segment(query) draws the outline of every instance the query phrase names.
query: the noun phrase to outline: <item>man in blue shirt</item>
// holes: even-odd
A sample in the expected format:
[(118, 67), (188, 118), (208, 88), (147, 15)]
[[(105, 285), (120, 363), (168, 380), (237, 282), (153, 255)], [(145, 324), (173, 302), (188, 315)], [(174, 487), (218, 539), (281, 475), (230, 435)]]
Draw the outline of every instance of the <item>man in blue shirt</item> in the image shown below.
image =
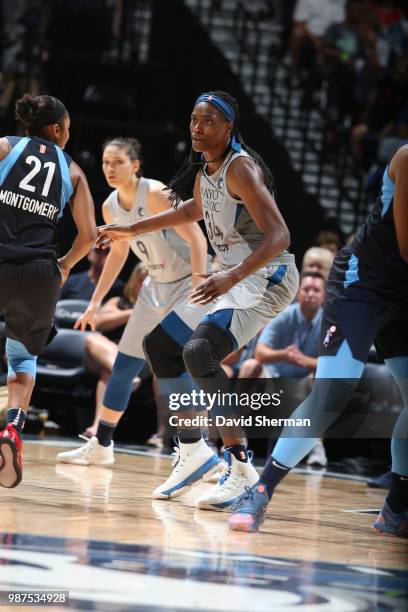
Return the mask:
[(325, 297), (325, 282), (323, 276), (316, 272), (309, 272), (301, 275), (297, 302), (291, 305), (267, 324), (260, 336), (255, 351), (255, 359), (264, 366), (266, 370), (265, 375), (271, 378), (275, 377), (300, 378), (307, 376), (316, 369), (322, 314), (322, 307)]

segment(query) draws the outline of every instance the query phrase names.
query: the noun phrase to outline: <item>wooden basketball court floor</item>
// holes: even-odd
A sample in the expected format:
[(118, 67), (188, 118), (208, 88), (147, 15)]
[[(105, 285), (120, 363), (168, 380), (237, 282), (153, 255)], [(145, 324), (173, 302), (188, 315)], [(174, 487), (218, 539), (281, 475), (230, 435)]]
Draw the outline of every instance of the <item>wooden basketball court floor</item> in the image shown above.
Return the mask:
[[(211, 484), (199, 483), (187, 494), (171, 502), (151, 500), (151, 491), (169, 474), (170, 458), (151, 451), (118, 452), (114, 469), (55, 464), (56, 453), (62, 449), (61, 442), (45, 441), (24, 443), (24, 481), (15, 490), (0, 489), (0, 589), (3, 606), (8, 592), (49, 590), (70, 592), (70, 600), (61, 607), (77, 610), (97, 610), (113, 612), (136, 610), (150, 611), (196, 610), (245, 612), (250, 611), (342, 612), (408, 609), (408, 541), (376, 535), (369, 529), (382, 502), (383, 492), (369, 489), (360, 478), (332, 477), (306, 470), (289, 475), (276, 494), (260, 532), (253, 535), (228, 531), (225, 512), (212, 512), (194, 509), (194, 500)], [(47, 610), (62, 609), (55, 604), (36, 608)], [(13, 607), (6, 604), (4, 609), (33, 609), (26, 607)]]

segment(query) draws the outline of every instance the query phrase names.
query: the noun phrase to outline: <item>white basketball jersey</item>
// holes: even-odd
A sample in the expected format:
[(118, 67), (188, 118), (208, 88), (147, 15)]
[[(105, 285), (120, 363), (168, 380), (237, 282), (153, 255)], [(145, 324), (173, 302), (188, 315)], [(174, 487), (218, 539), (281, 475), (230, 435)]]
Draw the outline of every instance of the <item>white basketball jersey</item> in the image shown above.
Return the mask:
[[(249, 157), (248, 152), (243, 151), (239, 152), (231, 152), (218, 170), (209, 176), (205, 165), (202, 171), (200, 181), (201, 198), (207, 232), (212, 246), (222, 265), (229, 268), (238, 264), (248, 257), (252, 252), (256, 250), (264, 238), (264, 234), (258, 228), (242, 201), (234, 199), (227, 190), (226, 179), (227, 170), (232, 161), (240, 156)], [(273, 264), (287, 264), (294, 263), (294, 256), (285, 251), (273, 260)]]
[[(133, 252), (144, 264), (153, 280), (159, 283), (165, 283), (174, 282), (191, 275), (190, 253), (188, 244), (172, 229), (167, 229), (138, 235), (128, 241)], [(136, 198), (131, 209), (127, 211), (119, 205), (117, 189), (108, 196), (109, 207), (113, 223), (124, 225), (130, 224), (150, 216), (147, 204), (147, 196), (150, 184), (155, 182), (151, 179), (141, 177), (139, 181)]]

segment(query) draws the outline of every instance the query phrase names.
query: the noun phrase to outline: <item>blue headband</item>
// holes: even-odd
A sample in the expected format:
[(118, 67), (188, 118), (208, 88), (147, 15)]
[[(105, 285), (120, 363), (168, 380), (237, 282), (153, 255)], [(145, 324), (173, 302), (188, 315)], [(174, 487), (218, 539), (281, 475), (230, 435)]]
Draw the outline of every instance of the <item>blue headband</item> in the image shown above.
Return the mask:
[(203, 102), (208, 102), (212, 104), (217, 107), (227, 120), (234, 122), (236, 119), (236, 115), (234, 110), (232, 106), (219, 97), (215, 95), (209, 93), (205, 93), (200, 95), (197, 99), (195, 103), (196, 104)]
[[(223, 114), (225, 118), (229, 121), (235, 122), (236, 118), (236, 114), (232, 106), (221, 98), (217, 96), (210, 93), (201, 94), (196, 100), (195, 103), (196, 104), (203, 102), (207, 102), (213, 105)], [(231, 148), (237, 152), (241, 152), (241, 146), (234, 134), (232, 134), (231, 143)]]

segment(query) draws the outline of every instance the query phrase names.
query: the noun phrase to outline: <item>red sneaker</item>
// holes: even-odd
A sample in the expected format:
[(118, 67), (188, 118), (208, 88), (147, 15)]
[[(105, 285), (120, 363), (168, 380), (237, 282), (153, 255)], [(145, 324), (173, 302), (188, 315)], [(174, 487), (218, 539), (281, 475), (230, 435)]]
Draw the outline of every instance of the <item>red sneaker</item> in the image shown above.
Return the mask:
[(0, 486), (8, 488), (14, 488), (21, 482), (22, 476), (22, 467), (21, 454), (22, 442), (18, 432), (16, 430), (12, 424), (8, 424), (4, 430), (0, 432)]

